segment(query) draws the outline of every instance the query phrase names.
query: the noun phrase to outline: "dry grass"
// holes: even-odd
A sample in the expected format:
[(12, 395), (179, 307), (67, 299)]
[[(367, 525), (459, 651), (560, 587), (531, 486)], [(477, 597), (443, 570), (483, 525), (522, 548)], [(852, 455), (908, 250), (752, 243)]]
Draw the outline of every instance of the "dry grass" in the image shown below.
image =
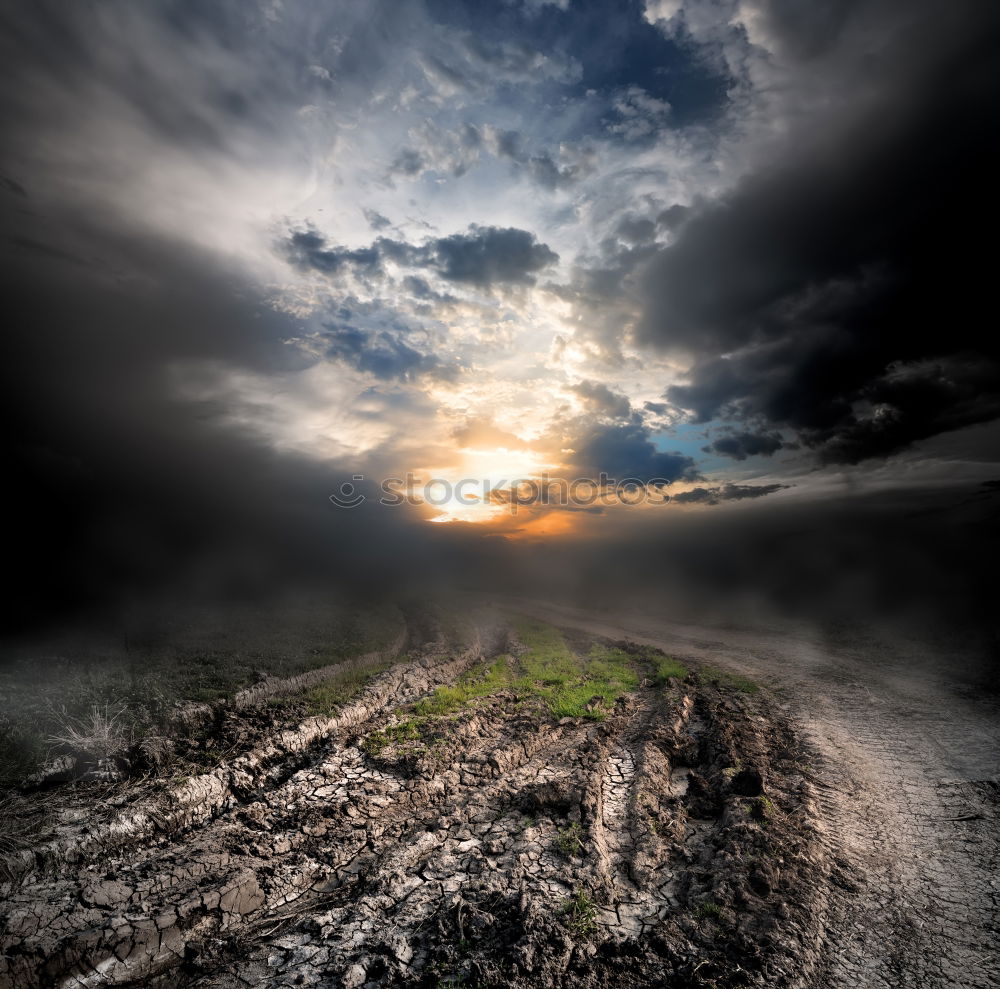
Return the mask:
[[(328, 600), (321, 595), (260, 606), (238, 605), (180, 610), (133, 620), (128, 627), (57, 633), (50, 637), (6, 647), (0, 669), (0, 791), (13, 787), (37, 770), (55, 751), (84, 753), (98, 760), (120, 752), (135, 740), (172, 734), (176, 705), (188, 702), (212, 702), (259, 681), (261, 676), (288, 677), (387, 646), (398, 634), (404, 620), (396, 607), (352, 607), (349, 602)], [(333, 701), (331, 697), (312, 698), (318, 708)]]
[(61, 730), (48, 736), (47, 741), (51, 746), (84, 755), (96, 761), (109, 759), (127, 749), (132, 741), (132, 731), (123, 708), (94, 705), (87, 714), (79, 718), (73, 718), (63, 714)]

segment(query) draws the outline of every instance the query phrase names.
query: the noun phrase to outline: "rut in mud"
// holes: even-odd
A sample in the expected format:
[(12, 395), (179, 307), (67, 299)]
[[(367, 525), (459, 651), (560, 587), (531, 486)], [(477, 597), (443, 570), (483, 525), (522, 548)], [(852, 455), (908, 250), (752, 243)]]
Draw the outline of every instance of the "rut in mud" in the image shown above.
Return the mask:
[[(790, 726), (760, 694), (678, 669), (673, 676), (656, 675), (657, 655), (624, 644), (600, 646), (636, 676), (629, 690), (594, 695), (574, 717), (539, 698), (564, 698), (515, 636), (456, 653), (433, 642), (380, 675), (333, 717), (310, 719), (236, 755), (214, 771), (158, 794), (136, 791), (129, 806), (97, 828), (68, 823), (56, 840), (9, 860), (0, 981), (13, 986), (161, 985), (165, 986), (612, 985), (797, 985), (806, 983), (822, 954), (822, 891), (829, 885), (829, 864), (812, 819), (813, 796), (802, 769), (803, 751)], [(541, 677), (537, 697), (523, 688), (530, 677)], [(573, 643), (576, 655), (587, 656), (590, 640)]]
[(684, 623), (657, 615), (597, 616), (571, 608), (522, 604), (525, 610), (549, 621), (605, 636), (621, 635), (626, 628), (635, 641), (669, 650), (672, 655), (748, 673), (777, 690), (811, 752), (807, 771), (814, 790), (822, 841), (835, 865), (825, 891), (825, 948), (815, 984), (825, 987), (888, 989), (991, 989), (1000, 985), (1000, 707), (995, 691), (973, 688), (963, 677), (966, 658), (910, 642), (900, 645), (859, 632), (832, 643), (816, 636), (812, 628), (744, 628)]

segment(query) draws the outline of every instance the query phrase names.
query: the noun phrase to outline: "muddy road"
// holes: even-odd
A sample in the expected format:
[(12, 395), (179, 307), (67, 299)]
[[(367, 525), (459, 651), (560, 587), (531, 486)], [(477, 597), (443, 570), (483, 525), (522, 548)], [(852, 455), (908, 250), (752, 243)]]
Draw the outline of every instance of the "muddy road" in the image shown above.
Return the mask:
[(984, 987), (1000, 985), (1000, 820), (998, 816), (998, 780), (1000, 776), (1000, 708), (996, 694), (982, 690), (965, 675), (965, 668), (917, 647), (904, 649), (870, 638), (829, 645), (807, 628), (755, 629), (693, 625), (642, 615), (603, 617), (569, 608), (543, 607), (520, 601), (518, 606), (556, 624), (656, 646), (677, 657), (707, 662), (759, 678), (775, 690), (817, 756), (812, 770), (826, 844), (832, 856), (851, 864), (851, 879), (832, 886), (824, 927), (827, 951), (817, 984), (848, 987)]
[(657, 651), (527, 620), (482, 629), (473, 645), (460, 650), (439, 638), (410, 649), (329, 716), (280, 724), (273, 688), (208, 711), (207, 729), (244, 740), (215, 770), (190, 777), (137, 779), (113, 788), (80, 781), (44, 796), (60, 809), (45, 835), (3, 858), (0, 984), (12, 986), (421, 986), (794, 986), (811, 984), (823, 961), (825, 903), (835, 883), (849, 883), (850, 870), (831, 858), (821, 836), (817, 796), (793, 723), (756, 686), (703, 676)]
[(687, 626), (637, 615), (622, 619), (518, 602), (473, 621), (474, 635), (458, 644), (430, 622), (396, 642), (327, 714), (303, 717), (296, 693), (339, 682), (340, 667), (262, 685), (218, 703), (185, 708), (178, 725), (227, 753), (213, 770), (194, 772), (178, 761), (114, 785), (79, 780), (18, 798), (54, 809), (43, 829), (0, 861), (0, 987), (136, 986), (513, 987), (964, 986), (997, 986), (997, 849), (996, 725), (993, 702), (934, 670), (886, 652), (871, 666), (871, 643), (831, 650), (804, 635)]

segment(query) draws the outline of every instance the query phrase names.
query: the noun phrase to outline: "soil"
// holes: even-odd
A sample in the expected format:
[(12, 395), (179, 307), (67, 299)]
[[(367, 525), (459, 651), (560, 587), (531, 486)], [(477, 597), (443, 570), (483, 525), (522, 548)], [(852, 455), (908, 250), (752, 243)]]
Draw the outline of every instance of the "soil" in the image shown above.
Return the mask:
[(971, 675), (968, 658), (914, 642), (896, 646), (890, 639), (844, 629), (833, 639), (808, 626), (769, 629), (682, 623), (644, 614), (604, 617), (572, 609), (521, 602), (521, 609), (553, 623), (612, 637), (627, 634), (632, 641), (662, 648), (677, 657), (756, 677), (782, 699), (781, 708), (793, 719), (802, 741), (813, 753), (806, 773), (812, 785), (823, 845), (832, 863), (821, 922), (825, 946), (815, 984), (832, 987), (1000, 987), (1000, 705), (996, 691)]
[(215, 768), (183, 780), (151, 776), (114, 790), (82, 782), (24, 799), (58, 800), (59, 812), (46, 835), (4, 861), (0, 984), (14, 986), (660, 986), (794, 986), (814, 983), (839, 945), (824, 924), (840, 891), (857, 887), (861, 873), (823, 829), (827, 794), (808, 766), (817, 757), (770, 695), (695, 673), (661, 683), (650, 677), (594, 718), (555, 718), (507, 688), (441, 717), (408, 720), (408, 707), (500, 650), (518, 651), (505, 629), (484, 629), (478, 645), (458, 654), (434, 640), (398, 662), (332, 715), (279, 724), (274, 708), (246, 700), (209, 719), (228, 753)]

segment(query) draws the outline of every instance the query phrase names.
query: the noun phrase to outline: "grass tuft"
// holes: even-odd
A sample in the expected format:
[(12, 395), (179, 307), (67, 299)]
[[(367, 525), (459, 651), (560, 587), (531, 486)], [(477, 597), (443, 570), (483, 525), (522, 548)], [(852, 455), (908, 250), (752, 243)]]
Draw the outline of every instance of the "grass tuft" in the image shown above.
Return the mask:
[(722, 916), (722, 908), (712, 900), (709, 900), (704, 903), (699, 903), (698, 908), (693, 914), (700, 920), (719, 920)]
[(718, 904), (713, 901), (707, 901), (698, 905), (695, 912), (696, 916), (699, 920), (709, 919), (718, 920), (722, 917), (722, 909)]
[(369, 756), (377, 756), (386, 748), (392, 745), (399, 745), (411, 741), (415, 741), (421, 739), (421, 720), (411, 719), (370, 733), (362, 742), (362, 746)]
[(595, 902), (580, 888), (573, 896), (563, 902), (560, 913), (566, 926), (574, 933), (581, 936), (591, 935), (597, 928), (597, 910)]
[(581, 825), (577, 822), (573, 822), (559, 830), (555, 842), (555, 847), (567, 858), (580, 856), (585, 850), (584, 838), (585, 832)]
[(73, 752), (84, 754), (94, 760), (106, 760), (124, 751), (131, 741), (123, 711), (109, 706), (94, 705), (87, 714), (79, 718), (66, 717), (60, 729), (46, 739), (51, 745), (69, 749)]
[(655, 668), (655, 679), (658, 685), (664, 685), (670, 678), (683, 679), (690, 673), (686, 666), (672, 657), (663, 655), (657, 655), (653, 657)]

